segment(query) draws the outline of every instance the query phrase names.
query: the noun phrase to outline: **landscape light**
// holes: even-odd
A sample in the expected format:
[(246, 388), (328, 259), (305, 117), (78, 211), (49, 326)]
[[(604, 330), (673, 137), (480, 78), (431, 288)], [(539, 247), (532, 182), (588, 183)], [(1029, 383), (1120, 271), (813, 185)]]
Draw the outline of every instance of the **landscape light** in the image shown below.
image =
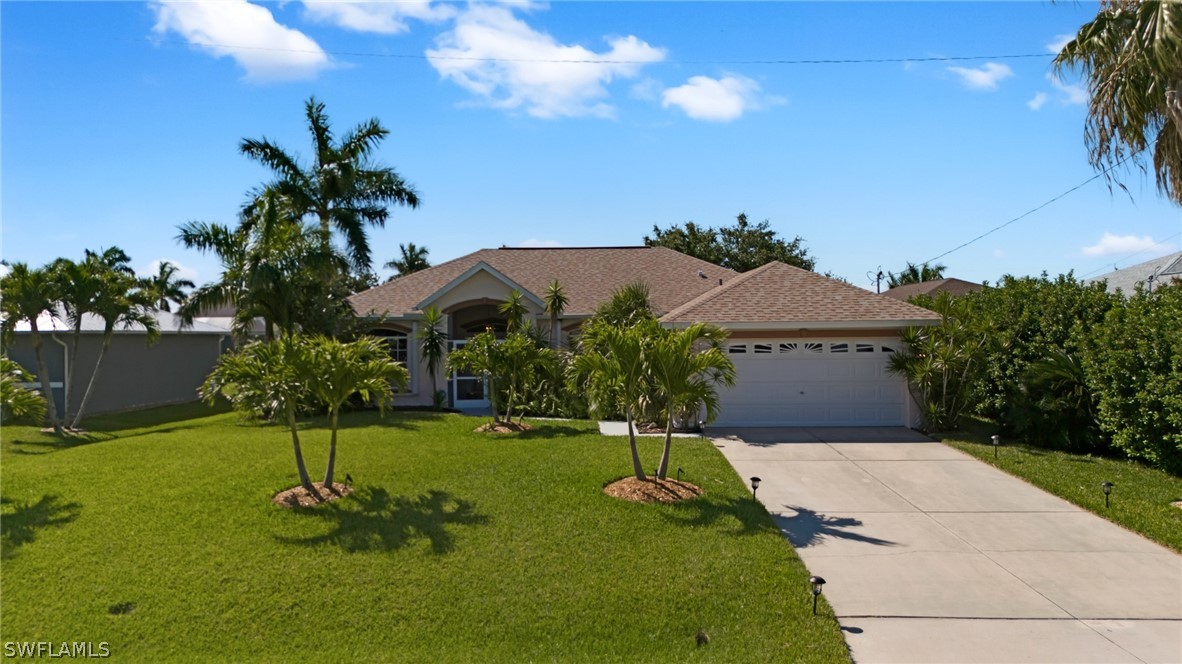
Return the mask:
[(682, 466), (681, 468), (680, 465), (677, 469), (677, 479), (680, 483), (683, 472)]
[(762, 480), (756, 476), (752, 476), (750, 480), (753, 493), (753, 498), (755, 498), (756, 493), (759, 486)]
[(824, 578), (819, 576), (811, 576), (809, 579), (813, 596), (813, 614), (816, 615), (817, 609), (817, 599), (822, 591), (822, 587), (826, 582)]
[(1109, 506), (1109, 497), (1111, 492), (1114, 485), (1113, 483), (1107, 481), (1103, 481), (1100, 485), (1105, 496), (1105, 505), (1107, 509)]
[(1000, 445), (1000, 435), (995, 434), (991, 437), (995, 455), (995, 459), (999, 458), (998, 457), (998, 449)]

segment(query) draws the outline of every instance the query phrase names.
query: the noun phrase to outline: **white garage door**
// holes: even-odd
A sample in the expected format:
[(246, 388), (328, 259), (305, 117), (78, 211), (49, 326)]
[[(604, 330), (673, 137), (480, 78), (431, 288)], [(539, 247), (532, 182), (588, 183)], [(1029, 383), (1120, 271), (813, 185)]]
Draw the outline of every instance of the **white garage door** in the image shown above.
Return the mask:
[(887, 372), (888, 357), (900, 347), (896, 339), (782, 340), (761, 340), (729, 343), (725, 350), (737, 369), (736, 387), (720, 390), (721, 410), (716, 426), (898, 426), (907, 424), (905, 380)]

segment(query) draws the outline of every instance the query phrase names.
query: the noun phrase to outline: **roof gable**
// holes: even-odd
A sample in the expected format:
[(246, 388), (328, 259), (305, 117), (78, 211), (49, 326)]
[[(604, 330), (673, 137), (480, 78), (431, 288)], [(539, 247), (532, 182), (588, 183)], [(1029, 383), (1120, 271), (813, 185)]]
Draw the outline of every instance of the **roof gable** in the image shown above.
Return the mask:
[(709, 322), (732, 326), (736, 324), (877, 324), (891, 326), (922, 324), (940, 318), (934, 312), (903, 302), (879, 296), (863, 289), (805, 270), (779, 262), (772, 262), (749, 272), (669, 312), (660, 320), (669, 323)]
[(485, 261), (480, 261), (415, 305), (415, 309), (424, 310), (445, 298), (461, 285), (472, 281), (480, 275), (487, 275), (511, 291), (515, 290), (520, 292), (537, 307), (544, 309), (545, 305), (536, 295), (520, 284), (489, 265)]

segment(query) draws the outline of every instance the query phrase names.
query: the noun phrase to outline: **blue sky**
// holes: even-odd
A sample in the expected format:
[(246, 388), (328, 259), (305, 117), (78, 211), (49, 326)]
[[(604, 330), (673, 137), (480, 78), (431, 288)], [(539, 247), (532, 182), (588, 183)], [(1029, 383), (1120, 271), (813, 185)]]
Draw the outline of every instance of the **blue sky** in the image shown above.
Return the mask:
[[(237, 154), (239, 140), (264, 136), (305, 157), (310, 150), (301, 110), (310, 94), (322, 99), (338, 133), (375, 116), (392, 132), (377, 156), (415, 185), (424, 201), (418, 210), (395, 209), (386, 228), (370, 233), (377, 266), (396, 255), (399, 242), (426, 245), (435, 263), (484, 247), (637, 245), (655, 224), (729, 224), (740, 211), (791, 238), (800, 235), (821, 269), (870, 288), (866, 273), (931, 259), (1052, 199), (1093, 176), (1082, 140), (1086, 95), (1074, 77), (1050, 77), (1050, 50), (1096, 12), (1090, 3), (711, 3), (556, 2), (551, 4), (311, 3), (254, 4), (230, 0), (210, 3), (0, 3), (2, 253), (5, 260), (37, 263), (120, 245), (143, 273), (161, 258), (179, 264), (198, 282), (217, 278), (216, 261), (176, 245), (177, 226), (188, 220), (232, 222), (247, 190), (269, 179), (266, 170)], [(1123, 175), (1128, 194), (1096, 180), (1043, 209), (941, 259), (951, 277), (996, 281), (1002, 274), (1097, 274), (1152, 258), (1182, 247), (1182, 214), (1155, 193), (1152, 180), (1133, 170)], [(808, 65), (805, 60), (881, 60), (1010, 55), (1040, 57)]]

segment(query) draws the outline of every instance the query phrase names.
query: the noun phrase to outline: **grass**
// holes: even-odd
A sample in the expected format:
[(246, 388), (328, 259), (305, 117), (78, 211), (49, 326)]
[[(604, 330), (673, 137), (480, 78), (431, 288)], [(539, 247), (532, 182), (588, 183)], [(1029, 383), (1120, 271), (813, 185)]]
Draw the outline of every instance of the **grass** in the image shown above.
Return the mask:
[[(346, 418), (338, 455), (338, 477), (351, 473), (357, 492), (343, 500), (296, 513), (270, 504), (271, 495), (296, 483), (290, 440), (283, 429), (241, 423), (235, 416), (190, 406), (93, 420), (89, 438), (64, 443), (31, 428), (5, 427), (0, 452), (2, 471), (3, 641), (107, 641), (114, 658), (138, 661), (285, 661), (321, 656), (330, 660), (429, 661), (754, 661), (849, 662), (844, 641), (827, 605), (813, 617), (805, 567), (720, 454), (706, 440), (678, 439), (674, 460), (707, 495), (679, 505), (640, 505), (604, 496), (602, 486), (629, 471), (626, 439), (600, 437), (589, 422), (538, 422), (539, 430), (517, 435), (474, 434), (479, 419), (429, 413), (357, 414)], [(328, 433), (320, 421), (304, 430), (305, 454), (313, 474), (324, 471)], [(645, 439), (642, 457), (655, 464), (661, 441)], [(700, 630), (710, 636), (707, 646), (695, 644)]]
[[(1182, 479), (1132, 461), (1056, 451), (1004, 440), (996, 459), (989, 435), (995, 433), (986, 422), (972, 420), (960, 431), (944, 434), (944, 442), (1002, 469), (1070, 502), (1174, 550), (1182, 553), (1182, 509), (1172, 506), (1171, 502), (1182, 501)], [(1106, 508), (1101, 483), (1106, 481), (1114, 484), (1110, 498), (1110, 506)]]

